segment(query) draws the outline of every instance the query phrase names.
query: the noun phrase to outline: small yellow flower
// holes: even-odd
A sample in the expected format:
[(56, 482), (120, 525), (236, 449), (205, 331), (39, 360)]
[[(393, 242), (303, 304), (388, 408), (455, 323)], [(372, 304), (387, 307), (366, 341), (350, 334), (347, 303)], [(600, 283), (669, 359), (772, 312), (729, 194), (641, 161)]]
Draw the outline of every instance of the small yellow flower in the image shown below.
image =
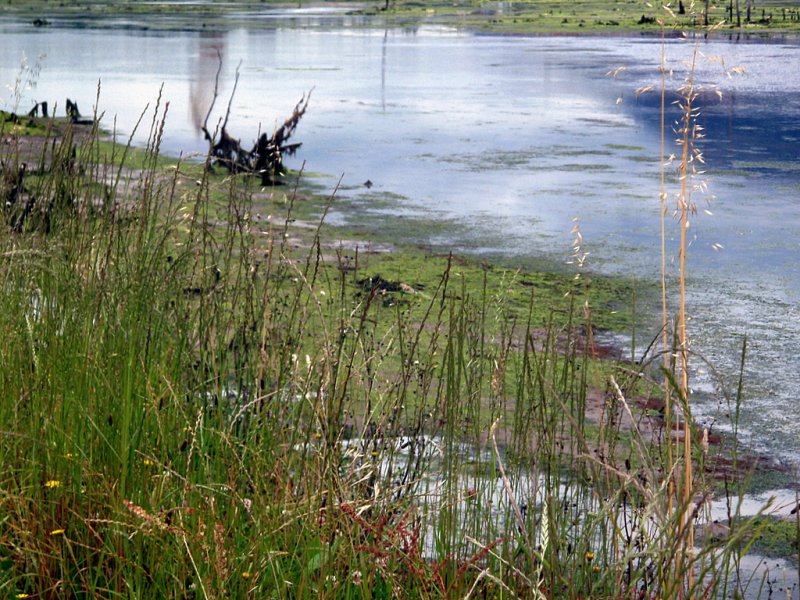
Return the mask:
[(243, 571), (241, 574), (242, 578), (247, 579), (249, 579), (251, 575), (249, 571)]
[(21, 599), (24, 598), (28, 598), (30, 597), (29, 594), (25, 593), (19, 593), (17, 594), (16, 594), (15, 598)]
[(65, 531), (62, 527), (62, 529), (55, 529), (51, 531), (50, 530), (50, 535), (53, 536), (61, 535), (65, 533)]
[(587, 552), (585, 555), (586, 560), (590, 562), (594, 559), (594, 553), (592, 552)]
[(313, 437), (318, 439), (322, 437), (322, 434), (319, 432), (315, 432), (313, 435)]
[(49, 480), (44, 483), (45, 487), (52, 489), (52, 488), (56, 488), (61, 487), (62, 483), (61, 481), (57, 480)]
[(599, 565), (593, 565), (592, 567), (592, 571), (596, 573), (600, 572), (600, 570), (601, 570)]
[(143, 464), (146, 466), (150, 466), (154, 465), (154, 462), (150, 459), (144, 459)]

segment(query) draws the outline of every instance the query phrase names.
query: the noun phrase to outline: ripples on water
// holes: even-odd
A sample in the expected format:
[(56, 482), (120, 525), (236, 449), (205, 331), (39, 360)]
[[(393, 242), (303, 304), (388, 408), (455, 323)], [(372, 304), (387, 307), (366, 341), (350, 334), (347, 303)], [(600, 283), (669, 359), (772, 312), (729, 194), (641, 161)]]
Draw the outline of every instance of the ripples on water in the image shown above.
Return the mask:
[[(360, 200), (359, 220), (384, 219), (388, 213), (442, 220), (436, 241), (464, 251), (507, 256), (521, 263), (545, 255), (563, 264), (569, 254), (571, 218), (579, 215), (592, 269), (650, 280), (658, 277), (659, 100), (657, 94), (634, 95), (636, 87), (659, 84), (660, 43), (652, 38), (532, 37), (473, 36), (442, 28), (385, 29), (329, 29), (331, 15), (293, 13), (289, 29), (273, 13), (238, 15), (233, 22), (261, 20), (257, 27), (220, 32), (154, 32), (113, 23), (94, 22), (88, 28), (55, 22), (46, 31), (18, 24), (0, 24), (0, 82), (13, 83), (23, 51), (31, 63), (44, 52), (36, 88), (26, 92), (26, 101), (74, 99), (88, 113), (101, 80), (100, 111), (127, 136), (146, 103), (153, 104), (161, 86), (170, 107), (164, 150), (173, 153), (203, 152), (206, 146), (194, 125), (191, 101), (208, 97), (216, 65), (209, 63), (219, 49), (225, 59), (222, 96), (227, 98), (236, 64), (242, 59), (242, 77), (232, 109), (231, 131), (246, 138), (258, 121), (265, 130), (287, 115), (301, 95), (314, 87), (313, 100), (296, 136), (304, 145), (298, 157), (309, 171), (345, 175), (343, 195)], [(692, 223), (690, 312), (694, 347), (724, 372), (726, 387), (734, 388), (742, 335), (749, 335), (748, 393), (743, 422), (745, 433), (755, 446), (788, 459), (800, 456), (800, 426), (793, 417), (800, 389), (795, 346), (800, 336), (798, 251), (800, 172), (797, 149), (800, 138), (800, 45), (795, 38), (774, 43), (697, 42), (698, 52), (725, 60), (698, 60), (697, 82), (719, 86), (722, 99), (706, 93), (701, 119), (709, 137), (702, 143), (715, 200), (708, 205), (714, 216), (699, 215)], [(709, 378), (697, 375), (696, 412), (726, 427), (718, 391)], [(690, 57), (696, 45), (671, 39), (666, 48), (675, 73), (670, 91), (682, 84), (682, 60)], [(727, 77), (725, 70), (745, 66), (746, 74)], [(341, 222), (356, 217), (340, 212), (331, 217)], [(376, 184), (369, 192), (359, 185), (368, 178)], [(616, 78), (605, 73), (624, 65)], [(707, 199), (695, 198), (702, 209)]]

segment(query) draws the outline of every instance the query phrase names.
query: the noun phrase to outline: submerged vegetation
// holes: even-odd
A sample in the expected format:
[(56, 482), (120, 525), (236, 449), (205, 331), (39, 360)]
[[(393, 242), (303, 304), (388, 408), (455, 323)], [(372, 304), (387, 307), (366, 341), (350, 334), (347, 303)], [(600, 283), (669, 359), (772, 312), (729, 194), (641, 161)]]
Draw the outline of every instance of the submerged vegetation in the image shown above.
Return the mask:
[[(636, 332), (632, 283), (590, 276), (579, 223), (575, 223), (570, 274), (521, 272), (427, 250), (343, 240), (324, 220), (335, 197), (311, 196), (296, 184), (296, 172), (265, 187), (251, 173), (214, 169), (211, 152), (203, 164), (170, 160), (159, 153), (166, 111), (155, 110), (146, 149), (105, 141), (95, 125), (2, 115), (0, 265), (0, 365), (0, 592), (4, 597), (271, 598), (609, 598), (740, 597), (768, 590), (775, 574), (742, 570), (743, 559), (753, 547), (767, 555), (797, 553), (798, 523), (741, 514), (743, 495), (764, 461), (741, 450), (735, 433), (743, 382), (723, 385), (735, 427), (729, 436), (697, 428), (689, 403), (684, 264), (676, 278), (664, 272), (662, 331), (643, 356), (605, 343), (603, 334)], [(665, 218), (673, 196), (684, 235), (701, 154), (694, 147), (697, 90), (689, 76), (681, 93), (679, 191), (660, 193)], [(722, 497), (727, 524), (712, 523), (711, 500)]]

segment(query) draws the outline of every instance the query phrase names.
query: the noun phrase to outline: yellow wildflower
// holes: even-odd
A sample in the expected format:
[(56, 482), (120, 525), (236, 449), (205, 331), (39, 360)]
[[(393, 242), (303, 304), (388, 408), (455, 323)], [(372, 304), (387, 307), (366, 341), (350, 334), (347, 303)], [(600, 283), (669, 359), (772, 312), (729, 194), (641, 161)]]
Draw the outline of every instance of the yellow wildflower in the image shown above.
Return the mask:
[(594, 559), (594, 553), (592, 552), (587, 552), (585, 555), (586, 560), (590, 562)]
[(62, 527), (62, 529), (55, 529), (51, 531), (50, 530), (50, 535), (53, 536), (61, 535), (65, 533), (65, 531)]
[(45, 487), (50, 488), (56, 488), (61, 487), (62, 483), (58, 480), (49, 480), (44, 483)]
[(600, 572), (600, 570), (601, 570), (599, 565), (593, 565), (592, 567), (592, 571), (596, 573)]
[(154, 462), (150, 459), (144, 459), (143, 464), (146, 466), (150, 466), (154, 465)]
[(249, 579), (251, 575), (249, 571), (243, 571), (241, 574), (242, 578), (247, 579)]
[(28, 598), (30, 597), (29, 594), (25, 593), (19, 593), (17, 594), (16, 594), (15, 598), (21, 599), (24, 598)]

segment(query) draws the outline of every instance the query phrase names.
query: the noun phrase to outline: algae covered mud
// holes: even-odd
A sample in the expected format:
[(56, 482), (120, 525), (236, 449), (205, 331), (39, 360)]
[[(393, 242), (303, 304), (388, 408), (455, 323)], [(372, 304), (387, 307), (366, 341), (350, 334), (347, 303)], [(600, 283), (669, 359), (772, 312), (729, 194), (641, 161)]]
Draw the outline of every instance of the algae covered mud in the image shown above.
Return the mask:
[[(561, 266), (570, 256), (572, 218), (579, 217), (590, 270), (631, 275), (649, 283), (659, 277), (659, 96), (641, 88), (659, 85), (660, 41), (652, 37), (514, 37), (471, 34), (438, 24), (376, 29), (370, 16), (346, 15), (342, 9), (233, 14), (209, 30), (160, 32), (112, 17), (97, 21), (53, 18), (46, 29), (15, 20), (2, 23), (2, 82), (14, 83), (24, 53), (36, 87), (25, 91), (19, 108), (27, 109), (33, 100), (76, 100), (85, 113), (95, 104), (100, 81), (99, 109), (106, 125), (128, 136), (146, 105), (161, 95), (171, 105), (162, 148), (172, 154), (204, 153), (207, 147), (196, 125), (213, 92), (218, 56), (223, 57), (221, 95), (227, 99), (237, 65), (241, 60), (241, 78), (232, 107), (229, 129), (249, 145), (254, 122), (267, 131), (286, 115), (302, 94), (313, 88), (313, 100), (296, 137), (304, 143), (293, 166), (333, 176), (322, 184), (332, 190), (336, 174), (345, 174), (331, 220), (373, 237), (396, 237), (530, 266), (543, 259)], [(757, 42), (741, 38), (667, 42), (671, 91), (683, 85), (684, 63), (698, 48), (697, 82), (719, 87), (721, 98), (710, 90), (701, 96), (701, 121), (708, 137), (702, 142), (711, 194), (694, 196), (700, 210), (692, 222), (690, 307), (695, 350), (722, 372), (725, 385), (733, 386), (743, 335), (749, 336), (747, 391), (741, 431), (756, 448), (792, 462), (800, 455), (800, 429), (792, 417), (800, 386), (793, 348), (800, 332), (797, 310), (800, 276), (797, 268), (800, 176), (797, 149), (800, 132), (800, 41), (785, 37)], [(694, 408), (713, 427), (726, 428), (727, 405), (709, 370), (698, 360)], [(651, 332), (638, 332), (638, 341), (647, 340)]]

